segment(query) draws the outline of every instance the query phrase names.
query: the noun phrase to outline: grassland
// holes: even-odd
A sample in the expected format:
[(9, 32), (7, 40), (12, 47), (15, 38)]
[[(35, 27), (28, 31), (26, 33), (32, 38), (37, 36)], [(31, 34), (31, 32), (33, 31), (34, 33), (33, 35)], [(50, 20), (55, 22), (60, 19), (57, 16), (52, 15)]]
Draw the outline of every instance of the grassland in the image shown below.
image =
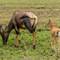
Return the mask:
[(14, 30), (10, 33), (9, 38), (7, 43), (9, 43), (5, 46), (3, 46), (2, 41), (1, 35), (0, 38), (0, 60), (59, 60), (60, 58), (60, 53), (54, 52), (52, 52), (50, 42), (50, 30), (45, 28), (45, 26), (48, 20), (51, 19), (53, 22), (55, 26), (60, 27), (60, 0), (0, 0), (0, 25), (1, 23), (4, 29), (5, 27), (9, 22), (11, 18), (13, 13), (15, 10), (24, 11), (30, 11), (34, 13), (38, 16), (38, 22), (36, 30), (36, 35), (35, 39), (36, 45), (36, 49), (32, 49), (32, 42), (33, 44), (32, 38), (33, 38), (31, 34), (28, 30), (23, 30), (21, 29), (18, 39), (19, 39), (19, 47), (17, 48), (14, 47), (15, 41), (16, 41), (15, 36), (15, 30)]

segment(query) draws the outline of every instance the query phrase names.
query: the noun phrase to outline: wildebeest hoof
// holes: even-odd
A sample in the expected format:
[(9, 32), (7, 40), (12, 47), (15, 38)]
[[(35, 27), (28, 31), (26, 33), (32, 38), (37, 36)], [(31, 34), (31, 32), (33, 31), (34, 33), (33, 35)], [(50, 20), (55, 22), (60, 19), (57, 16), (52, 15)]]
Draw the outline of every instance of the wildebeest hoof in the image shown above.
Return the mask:
[(35, 49), (35, 45), (33, 45), (33, 49)]

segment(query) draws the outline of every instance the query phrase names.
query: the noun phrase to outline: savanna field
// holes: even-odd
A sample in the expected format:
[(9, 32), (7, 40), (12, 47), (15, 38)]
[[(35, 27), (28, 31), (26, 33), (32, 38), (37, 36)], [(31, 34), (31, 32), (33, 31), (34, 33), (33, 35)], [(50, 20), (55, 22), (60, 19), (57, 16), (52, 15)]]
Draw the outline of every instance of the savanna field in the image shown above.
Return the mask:
[(16, 43), (16, 39), (15, 37), (16, 35), (15, 30), (12, 30), (9, 36), (8, 40), (7, 45), (2, 46), (4, 45), (3, 44), (1, 36), (0, 37), (0, 60), (60, 60), (60, 53), (55, 52), (57, 51), (54, 52), (52, 51), (50, 41), (50, 28), (45, 28), (45, 26), (47, 23), (49, 19), (53, 22), (55, 26), (60, 28), (60, 0), (0, 0), (0, 25), (1, 23), (3, 30), (5, 27), (6, 26), (7, 26), (9, 22), (10, 21), (14, 11), (18, 10), (21, 11), (27, 11), (32, 12), (37, 15), (38, 19), (38, 21), (36, 29), (35, 44), (36, 42), (36, 49), (34, 49), (32, 48), (33, 38), (32, 34), (27, 30), (25, 30), (21, 29), (18, 37), (19, 41), (19, 46), (18, 48), (14, 47), (15, 41)]

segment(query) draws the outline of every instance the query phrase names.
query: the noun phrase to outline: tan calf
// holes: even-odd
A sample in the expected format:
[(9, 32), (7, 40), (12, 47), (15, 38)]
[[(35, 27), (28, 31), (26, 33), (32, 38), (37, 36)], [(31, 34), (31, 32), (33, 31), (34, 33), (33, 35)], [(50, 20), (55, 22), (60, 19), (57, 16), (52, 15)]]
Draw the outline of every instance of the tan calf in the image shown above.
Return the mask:
[[(60, 29), (54, 26), (53, 22), (51, 22), (50, 19), (45, 27), (50, 27), (51, 31), (51, 46), (53, 50), (55, 50), (57, 45), (57, 36), (58, 38), (58, 48), (60, 48), (59, 45), (60, 47)], [(52, 39), (54, 38), (54, 41), (52, 43)], [(53, 45), (54, 45), (54, 46), (53, 47)]]

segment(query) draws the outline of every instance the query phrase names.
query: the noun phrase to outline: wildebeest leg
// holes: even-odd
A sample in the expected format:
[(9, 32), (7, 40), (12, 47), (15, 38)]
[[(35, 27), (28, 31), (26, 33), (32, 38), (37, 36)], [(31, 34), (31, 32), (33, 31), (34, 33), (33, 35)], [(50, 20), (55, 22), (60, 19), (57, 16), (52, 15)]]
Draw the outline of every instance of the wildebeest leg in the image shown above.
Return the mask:
[(35, 34), (34, 30), (32, 34), (33, 36), (33, 49), (35, 49)]
[(19, 28), (17, 32), (16, 30), (16, 40), (15, 47), (18, 47), (18, 38), (19, 30), (20, 30)]
[(11, 23), (12, 23), (16, 31), (19, 31), (17, 27), (17, 25), (15, 19), (12, 20), (11, 18)]
[(33, 30), (31, 25), (30, 20), (29, 18), (24, 18), (22, 23), (24, 23), (24, 24), (31, 33), (33, 33)]
[(36, 26), (33, 30), (33, 26), (32, 28), (29, 18), (24, 18), (23, 22), (21, 23), (25, 23), (24, 24), (31, 33), (32, 33), (33, 37), (33, 49), (35, 49), (35, 30)]
[(15, 25), (15, 30), (18, 32), (19, 31), (16, 24)]
[(18, 47), (18, 34), (16, 34), (16, 42), (15, 47)]
[(32, 32), (33, 38), (33, 49), (35, 49), (35, 33), (36, 25), (34, 29), (33, 30), (33, 34)]

